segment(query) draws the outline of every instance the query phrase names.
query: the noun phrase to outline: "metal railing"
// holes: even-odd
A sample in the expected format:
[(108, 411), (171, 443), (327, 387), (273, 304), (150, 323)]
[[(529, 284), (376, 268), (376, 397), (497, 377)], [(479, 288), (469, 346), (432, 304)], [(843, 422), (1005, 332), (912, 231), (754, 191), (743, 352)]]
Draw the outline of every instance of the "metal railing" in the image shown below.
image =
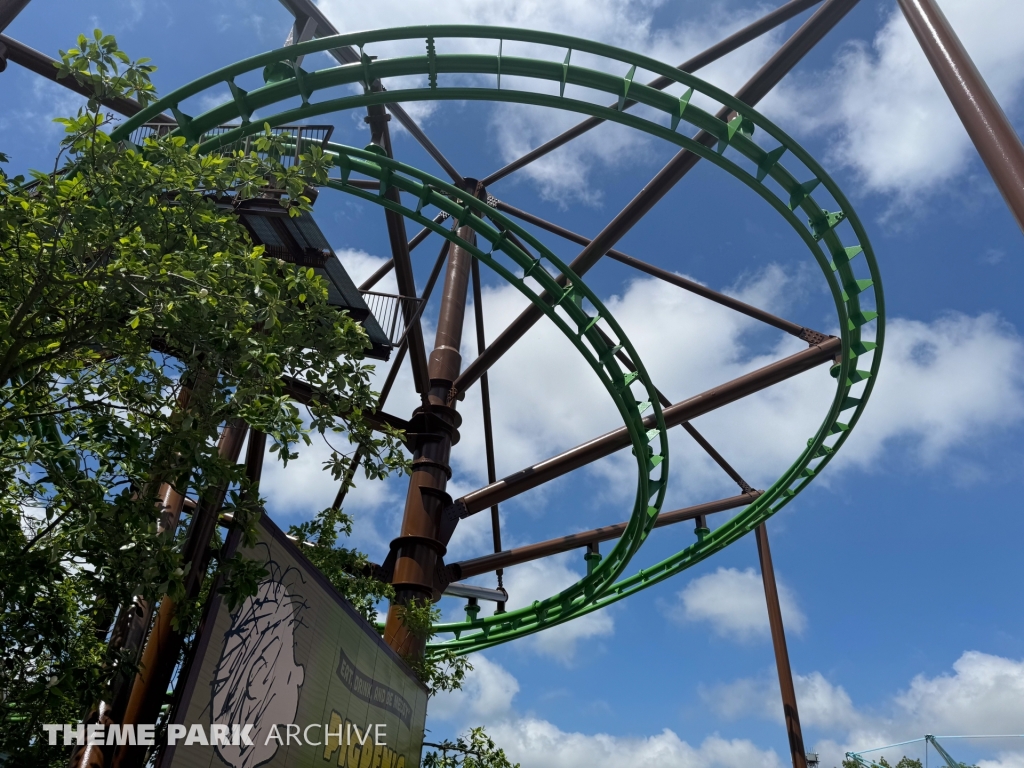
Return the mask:
[[(333, 133), (334, 125), (286, 125), (270, 129), (274, 136), (293, 136), (295, 140), (293, 153), (276, 157), (284, 166), (289, 167), (296, 163), (298, 158), (309, 144), (317, 144), (325, 148)], [(171, 123), (147, 123), (133, 130), (126, 141), (137, 146), (143, 146), (146, 139), (165, 135), (176, 129), (178, 125)], [(254, 147), (256, 142), (263, 134), (261, 133), (241, 139), (226, 145), (219, 150), (223, 155), (242, 149), (247, 155)], [(199, 139), (201, 143), (238, 128), (239, 125), (220, 125), (204, 133)], [(265, 158), (267, 153), (258, 153)]]
[(372, 291), (362, 291), (361, 294), (371, 313), (394, 347), (399, 346), (404, 339), (408, 329), (418, 318), (420, 309), (423, 302), (420, 298), (381, 293)]

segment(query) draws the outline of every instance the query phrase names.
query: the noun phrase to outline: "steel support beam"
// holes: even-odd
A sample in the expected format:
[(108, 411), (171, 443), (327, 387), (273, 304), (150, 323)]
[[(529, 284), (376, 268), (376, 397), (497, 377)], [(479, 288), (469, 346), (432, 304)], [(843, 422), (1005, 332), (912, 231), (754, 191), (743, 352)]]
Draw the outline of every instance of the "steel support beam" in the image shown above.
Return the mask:
[[(590, 243), (569, 265), (576, 275), (582, 276), (661, 200), (684, 175), (696, 165), (699, 156), (684, 149), (679, 152)], [(798, 63), (809, 50), (849, 12), (858, 0), (827, 0), (735, 95), (742, 102), (754, 106)], [(463, 392), (520, 339), (544, 314), (532, 304), (495, 339), (464, 371), (455, 385), (459, 393)], [(710, 147), (718, 139), (702, 130), (694, 139)], [(723, 108), (717, 116), (725, 120), (729, 118), (730, 110)], [(564, 274), (558, 280), (564, 285)]]
[(755, 529), (758, 552), (764, 587), (773, 644), (793, 768), (807, 768), (806, 756), (802, 735), (792, 674), (785, 637), (777, 586), (771, 556), (766, 525), (763, 523)]
[(507, 601), (508, 595), (504, 588), (492, 589), (473, 585), (458, 583), (450, 583), (443, 593), (447, 596), (466, 598), (489, 601), (502, 605)]
[[(497, 481), (491, 410), (489, 384), (486, 372), (480, 379), (482, 411), (485, 445), (485, 457), (488, 483), (491, 484)], [(474, 296), (474, 308), (477, 342), (477, 349), (483, 349), (486, 344), (482, 303), (482, 291), (479, 264), (474, 258), (472, 265), (472, 276)], [(501, 539), (499, 506), (495, 504), (490, 507), (493, 546), (495, 554), (501, 551)], [(496, 570), (498, 589), (503, 589), (503, 573), (501, 568)], [(504, 611), (504, 601), (500, 601), (498, 607), (499, 612)]]
[[(383, 264), (365, 281), (357, 288), (361, 291), (368, 291), (394, 268), (394, 258), (387, 261)], [(408, 241), (408, 251), (411, 253), (431, 232), (429, 228), (424, 228)], [(439, 223), (449, 216), (445, 213), (442, 213), (435, 216), (434, 221)]]
[[(606, 255), (612, 259), (670, 283), (709, 300), (763, 322), (805, 340), (809, 340), (808, 335), (816, 332), (784, 319), (734, 298), (711, 289), (699, 283), (627, 255), (612, 248)], [(592, 241), (584, 236), (510, 205), (497, 199), (494, 206), (499, 210), (573, 242), (586, 246)]]
[[(680, 65), (676, 68), (687, 73), (693, 73), (773, 29), (820, 2), (822, 0), (792, 0)], [(603, 119), (591, 117), (538, 147), (483, 179), (484, 185), (489, 185), (505, 177), (603, 123)], [(648, 87), (663, 90), (675, 81), (664, 76), (647, 83)], [(638, 102), (626, 99), (622, 108), (627, 109)], [(609, 108), (617, 108), (616, 103)]]
[[(44, 54), (24, 44), (5, 35), (0, 35), (0, 45), (6, 48), (6, 59), (87, 98), (91, 98), (94, 94), (89, 88), (80, 84), (71, 76), (60, 79), (57, 78), (59, 62)], [(114, 97), (100, 100), (102, 105), (120, 114), (130, 117), (141, 111), (142, 105), (136, 100), (125, 97)], [(173, 119), (160, 113), (150, 121), (175, 124)]]
[[(409, 344), (408, 333), (406, 333), (379, 395), (377, 407), (379, 411), (384, 405), (397, 378)], [(416, 321), (428, 302), (450, 246), (449, 241), (445, 240), (426, 284), (420, 305), (416, 312)], [(359, 444), (337, 494), (333, 505), (334, 509), (340, 509), (363, 455), (363, 445)]]
[[(433, 352), (429, 358), (429, 388), (426, 401), (411, 417), (410, 446), (413, 454), (412, 471), (400, 534), (392, 543), (389, 558), (394, 564), (391, 580), (395, 590), (395, 598), (390, 603), (384, 633), (385, 642), (400, 655), (420, 657), (424, 653), (426, 638), (409, 631), (404, 624), (404, 608), (413, 600), (437, 600), (443, 590), (436, 576), (446, 550), (441, 531), (442, 512), (452, 502), (445, 490), (452, 471), (449, 464), (451, 448), (459, 439), (458, 429), (461, 419), (455, 408), (452, 385), (461, 368), (461, 344), (471, 266), (474, 256), (460, 246), (450, 248)], [(458, 231), (463, 242), (475, 243), (475, 232), (468, 225)]]
[[(628, 525), (628, 521), (558, 538), (455, 563), (452, 567), (459, 579), (469, 578), (489, 572), (593, 544), (620, 538)], [(653, 527), (661, 527), (748, 505), (761, 495), (762, 491), (752, 490), (743, 494), (674, 511), (660, 513)]]
[(0, 0), (0, 32), (2, 32), (24, 9), (31, 0)]
[(898, 0), (899, 5), (946, 93), (1021, 230), (1024, 231), (1024, 146), (972, 60), (935, 0)]
[[(404, 216), (396, 211), (385, 209), (385, 216), (399, 294), (405, 296), (418, 296), (415, 283)], [(418, 316), (403, 303), (404, 320), (407, 326), (410, 362), (416, 392), (425, 400), (429, 387), (429, 376), (422, 327)], [(393, 150), (387, 125), (388, 116), (380, 104), (367, 107), (368, 115), (366, 119), (371, 129), (371, 142), (381, 147), (389, 158), (393, 158)], [(401, 203), (399, 190), (393, 186), (386, 189), (385, 196), (394, 202)], [(372, 85), (377, 89), (381, 85), (377, 82)]]
[[(177, 606), (173, 599), (166, 597), (161, 601), (154, 624), (147, 639), (140, 662), (140, 671), (134, 682), (123, 719), (123, 724), (152, 723), (157, 721), (184, 639), (172, 626)], [(198, 596), (211, 556), (210, 546), (228, 485), (224, 484), (211, 490), (200, 502), (193, 514), (182, 550), (182, 563), (188, 566), (183, 585), (187, 598), (192, 599)], [(222, 433), (218, 450), (222, 458), (232, 463), (237, 462), (248, 428), (242, 420), (235, 420), (228, 425)], [(115, 756), (114, 765), (118, 768), (137, 768), (146, 750), (135, 747)], [(262, 455), (258, 463), (262, 468)]]
[[(461, 186), (463, 182), (463, 178), (402, 107), (395, 103), (387, 103), (385, 106), (453, 180), (455, 184)], [(315, 20), (316, 27), (313, 37), (318, 38), (340, 34), (337, 29), (311, 0), (280, 0), (294, 17)], [(360, 61), (359, 54), (349, 46), (344, 46), (328, 51), (339, 63), (348, 64)]]
[[(812, 345), (807, 349), (664, 409), (663, 416), (667, 427), (676, 426), (832, 360), (841, 352), (841, 340), (836, 337), (829, 337), (819, 344)], [(626, 428), (622, 427), (516, 473), (462, 497), (458, 502), (464, 506), (461, 515), (466, 517), (600, 459), (630, 445), (630, 439)], [(644, 420), (645, 426), (651, 428), (656, 424), (652, 415)]]

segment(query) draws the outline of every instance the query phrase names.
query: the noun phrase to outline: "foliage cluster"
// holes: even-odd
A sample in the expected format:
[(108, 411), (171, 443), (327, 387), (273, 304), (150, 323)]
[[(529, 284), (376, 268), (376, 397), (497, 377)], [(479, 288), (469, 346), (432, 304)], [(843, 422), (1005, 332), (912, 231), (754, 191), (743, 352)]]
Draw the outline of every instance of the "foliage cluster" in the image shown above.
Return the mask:
[[(398, 433), (373, 433), (364, 416), (375, 408), (363, 329), (352, 319), (328, 305), (325, 283), (312, 270), (271, 258), (253, 244), (232, 209), (240, 200), (269, 195), (292, 217), (311, 210), (308, 189), (326, 178), (330, 161), (315, 147), (287, 167), (277, 159), (287, 148), (268, 129), (251, 153), (200, 154), (181, 137), (153, 137), (140, 148), (113, 143), (100, 101), (115, 96), (134, 97), (145, 105), (155, 98), (147, 60), (130, 61), (111, 36), (97, 33), (61, 55), (60, 73), (92, 88), (96, 96), (74, 115), (60, 120), (66, 133), (52, 169), (23, 178), (0, 171), (0, 461), (0, 747), (26, 764), (46, 764), (25, 750), (43, 722), (75, 722), (117, 675), (131, 675), (134, 662), (106, 644), (118, 611), (136, 598), (154, 603), (167, 594), (180, 601), (187, 565), (181, 561), (182, 525), (163, 516), (158, 494), (168, 486), (198, 499), (227, 487), (224, 507), (251, 543), (262, 501), (239, 465), (218, 455), (217, 438), (224, 425), (240, 419), (268, 436), (275, 459), (286, 464), (314, 434), (340, 433), (350, 443), (362, 443), (366, 476), (375, 479), (406, 466)], [(337, 536), (350, 530), (348, 518), (330, 508), (298, 531), (310, 544), (311, 559), (328, 572), (345, 570), (362, 556), (336, 547)], [(236, 601), (253, 592), (260, 574), (238, 560), (218, 565), (228, 594)], [(366, 613), (387, 588), (335, 575)], [(304, 416), (286, 394), (286, 376), (307, 381), (317, 393)], [(334, 449), (326, 466), (340, 480), (349, 464), (350, 453)]]
[[(422, 658), (408, 656), (404, 659), (427, 687), (429, 697), (439, 692), (461, 690), (466, 674), (474, 668), (466, 656), (460, 656), (452, 649), (428, 650)], [(401, 607), (403, 626), (416, 637), (425, 642), (433, 636), (433, 626), (440, 622), (441, 616), (440, 610), (428, 600), (413, 600)]]
[(503, 749), (497, 747), (494, 742), (486, 733), (483, 727), (471, 728), (467, 734), (458, 736), (455, 742), (447, 741), (434, 745), (435, 749), (424, 755), (423, 768), (519, 768), (519, 763), (512, 764), (506, 756)]

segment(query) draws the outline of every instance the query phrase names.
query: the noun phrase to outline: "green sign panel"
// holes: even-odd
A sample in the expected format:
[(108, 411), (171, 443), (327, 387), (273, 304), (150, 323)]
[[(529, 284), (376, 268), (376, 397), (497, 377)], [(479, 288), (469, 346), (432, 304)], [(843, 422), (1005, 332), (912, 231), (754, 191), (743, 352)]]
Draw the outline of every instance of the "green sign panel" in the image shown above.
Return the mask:
[(376, 632), (332, 587), (265, 514), (258, 543), (243, 553), (264, 563), (268, 573), (257, 593), (231, 612), (221, 596), (213, 598), (186, 682), (176, 722), (170, 725), (163, 765), (172, 768), (254, 767), (287, 768), (416, 768), (419, 764), (427, 705), (426, 689)]

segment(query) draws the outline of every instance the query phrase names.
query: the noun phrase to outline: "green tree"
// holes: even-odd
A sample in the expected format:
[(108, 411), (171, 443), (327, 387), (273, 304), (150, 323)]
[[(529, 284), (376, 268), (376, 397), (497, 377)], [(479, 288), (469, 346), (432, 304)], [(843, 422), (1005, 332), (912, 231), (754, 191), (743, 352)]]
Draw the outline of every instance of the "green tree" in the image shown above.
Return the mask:
[[(377, 404), (363, 356), (369, 344), (360, 325), (327, 304), (327, 288), (313, 270), (270, 258), (248, 238), (232, 209), (240, 200), (270, 195), (294, 217), (310, 210), (309, 187), (325, 180), (330, 161), (315, 146), (289, 167), (275, 159), (288, 151), (268, 129), (248, 156), (238, 151), (201, 155), (181, 137), (148, 138), (142, 147), (117, 145), (108, 136), (112, 118), (101, 110), (101, 98), (130, 95), (145, 104), (155, 99), (148, 60), (130, 61), (111, 36), (97, 32), (61, 55), (60, 74), (92, 87), (95, 97), (75, 115), (60, 120), (66, 133), (51, 170), (12, 177), (0, 169), (0, 492), (0, 753), (9, 752), (18, 765), (47, 765), (51, 759), (33, 743), (43, 722), (75, 722), (118, 675), (130, 675), (133, 662), (107, 643), (118, 610), (138, 595), (152, 603), (165, 595), (183, 600), (180, 526), (162, 530), (158, 491), (167, 485), (200, 498), (216, 487), (230, 488), (223, 507), (251, 543), (261, 499), (240, 466), (219, 457), (215, 439), (224, 425), (239, 419), (267, 435), (275, 458), (285, 464), (316, 434), (337, 433), (363, 446), (365, 475), (375, 479), (405, 467), (399, 432), (374, 433), (365, 417)], [(339, 510), (327, 509), (304, 528), (314, 560), (328, 568), (366, 560), (336, 543), (352, 524)], [(227, 594), (236, 600), (253, 591), (259, 573), (238, 559), (216, 565)], [(366, 612), (388, 589), (370, 579), (348, 580), (348, 595)], [(310, 382), (316, 393), (304, 416), (286, 394), (285, 376)], [(341, 479), (352, 454), (334, 449), (325, 468)]]
[(431, 745), (436, 749), (424, 755), (423, 768), (519, 768), (519, 763), (512, 764), (506, 756), (503, 749), (497, 747), (494, 742), (486, 733), (483, 727), (471, 728), (466, 734), (458, 736), (455, 742), (447, 741)]

